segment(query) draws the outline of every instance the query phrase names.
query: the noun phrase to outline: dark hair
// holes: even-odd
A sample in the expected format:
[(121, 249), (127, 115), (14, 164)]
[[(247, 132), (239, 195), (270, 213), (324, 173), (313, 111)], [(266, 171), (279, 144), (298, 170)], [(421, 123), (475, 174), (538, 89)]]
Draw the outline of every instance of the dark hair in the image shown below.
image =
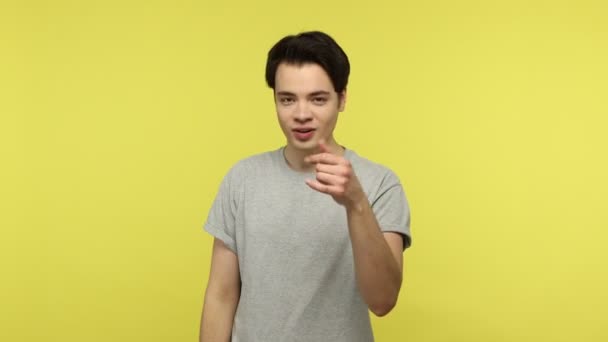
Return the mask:
[(318, 31), (310, 31), (284, 37), (273, 46), (268, 53), (265, 76), (268, 86), (273, 89), (275, 88), (275, 78), (277, 69), (280, 64), (284, 63), (300, 65), (310, 63), (317, 64), (323, 68), (331, 80), (336, 92), (340, 93), (346, 88), (350, 71), (350, 64), (347, 56), (340, 46), (328, 34)]

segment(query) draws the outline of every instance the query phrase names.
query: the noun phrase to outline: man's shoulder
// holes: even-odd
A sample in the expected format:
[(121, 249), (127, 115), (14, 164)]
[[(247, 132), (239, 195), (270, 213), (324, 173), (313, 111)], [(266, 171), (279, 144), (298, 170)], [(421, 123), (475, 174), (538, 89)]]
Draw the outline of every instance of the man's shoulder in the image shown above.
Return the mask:
[(280, 149), (274, 150), (257, 153), (243, 158), (239, 160), (230, 168), (229, 173), (235, 175), (240, 175), (244, 173), (250, 173), (257, 170), (263, 169), (267, 169), (269, 165), (271, 165), (277, 157), (277, 154), (280, 154)]
[(348, 150), (347, 158), (351, 162), (356, 171), (364, 171), (368, 173), (377, 174), (385, 174), (394, 173), (390, 168), (385, 165), (362, 156), (352, 150)]
[(385, 185), (390, 184), (392, 185), (400, 183), (399, 177), (397, 175), (391, 168), (381, 163), (362, 156), (351, 150), (348, 154), (347, 157), (353, 166), (358, 178), (361, 182), (369, 185), (373, 184), (380, 185)]

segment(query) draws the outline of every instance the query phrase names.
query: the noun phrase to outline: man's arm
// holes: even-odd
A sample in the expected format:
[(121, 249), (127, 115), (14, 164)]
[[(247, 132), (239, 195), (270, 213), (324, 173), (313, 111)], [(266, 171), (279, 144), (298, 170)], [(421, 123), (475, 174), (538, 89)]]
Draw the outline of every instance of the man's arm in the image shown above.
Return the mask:
[(304, 161), (316, 164), (316, 179), (305, 181), (312, 189), (331, 195), (335, 201), (345, 207), (347, 215), (348, 226), (353, 252), (357, 284), (364, 300), (372, 312), (378, 316), (384, 316), (395, 306), (402, 282), (402, 263), (403, 241), (401, 236), (396, 233), (383, 233), (378, 224), (374, 213), (349, 161), (341, 156), (333, 155), (324, 144), (320, 143), (321, 153), (306, 157)]
[(365, 301), (372, 312), (378, 316), (383, 316), (392, 310), (397, 301), (402, 281), (402, 261), (403, 241), (401, 236), (397, 233), (382, 233), (367, 199), (358, 205), (346, 207), (349, 230), (354, 258), (355, 270), (358, 287)]
[(200, 328), (199, 342), (226, 342), (230, 340), (236, 308), (240, 298), (240, 290), (241, 286), (238, 259), (236, 255), (220, 240), (215, 237), (213, 248), (210, 274), (205, 296), (202, 316)]

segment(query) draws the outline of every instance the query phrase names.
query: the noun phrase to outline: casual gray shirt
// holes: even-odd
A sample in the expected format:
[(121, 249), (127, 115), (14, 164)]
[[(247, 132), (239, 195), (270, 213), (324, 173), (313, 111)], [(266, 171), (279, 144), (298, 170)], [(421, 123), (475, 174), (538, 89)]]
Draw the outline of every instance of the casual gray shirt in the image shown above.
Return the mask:
[[(309, 188), (303, 180), (314, 177), (314, 173), (297, 172), (288, 167), (281, 148), (244, 159), (233, 166), (223, 180), (204, 227), (210, 234), (224, 242), (238, 257), (242, 287), (232, 331), (232, 342), (314, 341), (349, 342), (368, 342), (373, 340), (368, 308), (357, 288), (353, 257), (344, 207), (336, 203), (331, 196)], [(349, 160), (368, 198), (381, 230), (400, 233), (403, 237), (405, 248), (409, 247), (411, 241), (409, 228), (410, 214), (405, 194), (397, 176), (389, 169), (366, 159), (347, 149), (344, 156)]]

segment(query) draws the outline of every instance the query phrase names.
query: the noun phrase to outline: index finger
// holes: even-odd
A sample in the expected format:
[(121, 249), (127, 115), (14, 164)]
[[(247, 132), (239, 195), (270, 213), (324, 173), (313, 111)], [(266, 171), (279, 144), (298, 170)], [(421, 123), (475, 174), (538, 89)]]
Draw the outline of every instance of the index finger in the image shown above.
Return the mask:
[(326, 145), (324, 140), (320, 140), (319, 143), (319, 147), (321, 151), (321, 152), (330, 153), (332, 153), (331, 152), (328, 146)]

